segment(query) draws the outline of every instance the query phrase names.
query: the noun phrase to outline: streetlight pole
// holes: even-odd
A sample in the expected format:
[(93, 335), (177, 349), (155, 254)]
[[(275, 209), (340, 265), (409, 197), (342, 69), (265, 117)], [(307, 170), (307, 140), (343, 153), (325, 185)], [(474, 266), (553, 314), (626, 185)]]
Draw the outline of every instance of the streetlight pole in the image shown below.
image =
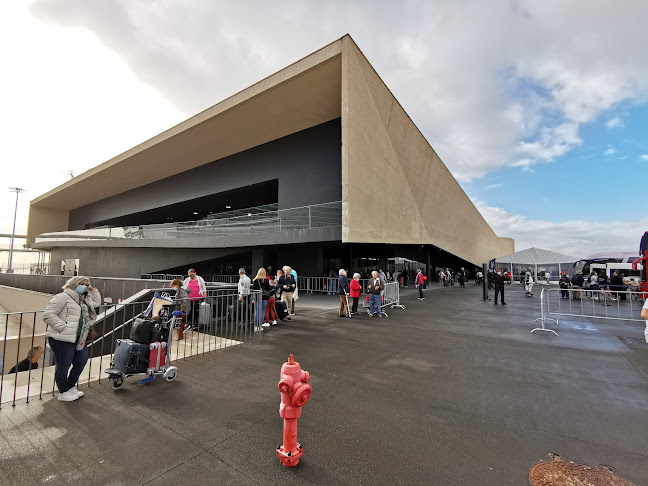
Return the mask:
[(16, 198), (14, 215), (13, 228), (10, 247), (8, 264), (7, 273), (13, 273), (12, 265), (14, 244), (16, 225), (17, 210), (19, 194), (26, 191), (23, 188), (13, 187), (9, 190), (16, 193)]

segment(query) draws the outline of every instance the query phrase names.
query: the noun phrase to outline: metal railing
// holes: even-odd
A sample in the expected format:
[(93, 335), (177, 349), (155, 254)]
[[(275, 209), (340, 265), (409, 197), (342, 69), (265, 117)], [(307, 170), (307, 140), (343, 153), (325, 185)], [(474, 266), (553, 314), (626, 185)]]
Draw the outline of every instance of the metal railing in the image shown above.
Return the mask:
[[(261, 332), (255, 332), (255, 326), (261, 323), (262, 293), (254, 290), (241, 302), (235, 288), (214, 288), (208, 290), (206, 297), (195, 304), (196, 311), (185, 318), (194, 326), (194, 330), (184, 331), (183, 340), (178, 340), (178, 330), (174, 331), (173, 341), (169, 353), (171, 361), (184, 360), (237, 345), (258, 342)], [(36, 332), (36, 322), (42, 318), (43, 310), (28, 312), (20, 312), (0, 314), (0, 335), (5, 337), (0, 344), (4, 364), (0, 380), (0, 411), (3, 404), (10, 403), (14, 406), (18, 401), (31, 399), (49, 394), (54, 395), (56, 388), (54, 377), (54, 357), (43, 332)], [(88, 343), (89, 359), (79, 381), (79, 385), (87, 385), (107, 379), (103, 373), (110, 367), (116, 339), (128, 339), (134, 320), (142, 317), (150, 303), (151, 294), (143, 291), (144, 296), (132, 297), (138, 301), (100, 306), (94, 329), (101, 335)], [(24, 358), (30, 350), (38, 347), (44, 350), (43, 360), (25, 370), (9, 374), (10, 369)], [(175, 304), (168, 307), (168, 311), (179, 307)]]
[(90, 240), (137, 239), (158, 239), (220, 237), (258, 233), (308, 229), (323, 227), (340, 226), (342, 218), (342, 205), (341, 201), (294, 208), (255, 212), (252, 207), (247, 214), (231, 217), (211, 217), (198, 221), (121, 227), (101, 228), (73, 231), (47, 233), (36, 236), (35, 243), (56, 241), (76, 241), (86, 239)]
[(553, 288), (542, 289), (540, 302), (541, 310), (541, 316), (534, 321), (541, 322), (542, 326), (531, 331), (550, 331), (557, 335), (555, 331), (546, 328), (544, 324), (548, 321), (559, 325), (560, 317), (577, 317), (593, 319), (600, 319), (621, 321), (646, 322), (641, 316), (643, 293), (631, 290), (583, 289), (576, 287), (565, 288), (567, 289)]

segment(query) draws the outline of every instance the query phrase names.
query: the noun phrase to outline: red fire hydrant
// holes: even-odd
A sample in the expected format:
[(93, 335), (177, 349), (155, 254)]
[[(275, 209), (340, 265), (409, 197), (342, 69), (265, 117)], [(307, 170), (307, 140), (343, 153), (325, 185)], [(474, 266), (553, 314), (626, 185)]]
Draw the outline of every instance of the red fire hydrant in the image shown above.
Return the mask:
[(309, 373), (302, 370), (300, 364), (294, 361), (294, 357), (291, 353), (288, 362), (284, 363), (281, 370), (280, 381), (278, 385), (281, 394), (280, 417), (284, 419), (283, 445), (277, 447), (277, 455), (284, 466), (292, 467), (297, 465), (303, 453), (303, 448), (297, 441), (297, 421), (301, 414), (301, 409), (308, 401), (312, 392), (312, 386), (307, 383), (310, 379)]

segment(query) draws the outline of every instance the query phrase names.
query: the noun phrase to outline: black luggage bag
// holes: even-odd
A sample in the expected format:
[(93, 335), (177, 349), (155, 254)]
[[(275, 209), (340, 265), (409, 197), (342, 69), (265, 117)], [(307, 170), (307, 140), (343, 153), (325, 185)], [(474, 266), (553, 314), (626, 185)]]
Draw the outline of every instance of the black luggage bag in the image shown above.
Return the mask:
[(149, 344), (152, 340), (152, 336), (155, 325), (154, 321), (138, 318), (136, 318), (132, 326), (130, 333), (130, 339), (136, 343), (145, 344)]
[(284, 320), (288, 315), (287, 310), (287, 306), (285, 302), (276, 299), (275, 303), (275, 307), (277, 315), (277, 316), (280, 320)]
[(125, 374), (144, 373), (147, 371), (149, 362), (149, 348), (148, 344), (141, 344), (129, 339), (116, 339), (115, 349), (113, 357), (114, 368)]

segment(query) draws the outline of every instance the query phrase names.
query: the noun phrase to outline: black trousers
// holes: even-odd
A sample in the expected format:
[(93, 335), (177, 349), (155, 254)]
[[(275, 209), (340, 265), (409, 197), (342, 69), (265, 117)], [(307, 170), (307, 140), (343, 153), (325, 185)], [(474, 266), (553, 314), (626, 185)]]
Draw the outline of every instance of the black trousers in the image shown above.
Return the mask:
[(418, 287), (420, 298), (423, 298), (423, 288), (424, 288), (423, 284), (419, 284)]
[(498, 299), (498, 294), (502, 293), (501, 294), (501, 302), (504, 303), (504, 287), (503, 285), (501, 286), (496, 285), (495, 288), (495, 303), (497, 303)]
[(352, 308), (351, 312), (354, 314), (357, 314), (358, 305), (359, 301), (359, 297), (353, 297), (352, 300)]

